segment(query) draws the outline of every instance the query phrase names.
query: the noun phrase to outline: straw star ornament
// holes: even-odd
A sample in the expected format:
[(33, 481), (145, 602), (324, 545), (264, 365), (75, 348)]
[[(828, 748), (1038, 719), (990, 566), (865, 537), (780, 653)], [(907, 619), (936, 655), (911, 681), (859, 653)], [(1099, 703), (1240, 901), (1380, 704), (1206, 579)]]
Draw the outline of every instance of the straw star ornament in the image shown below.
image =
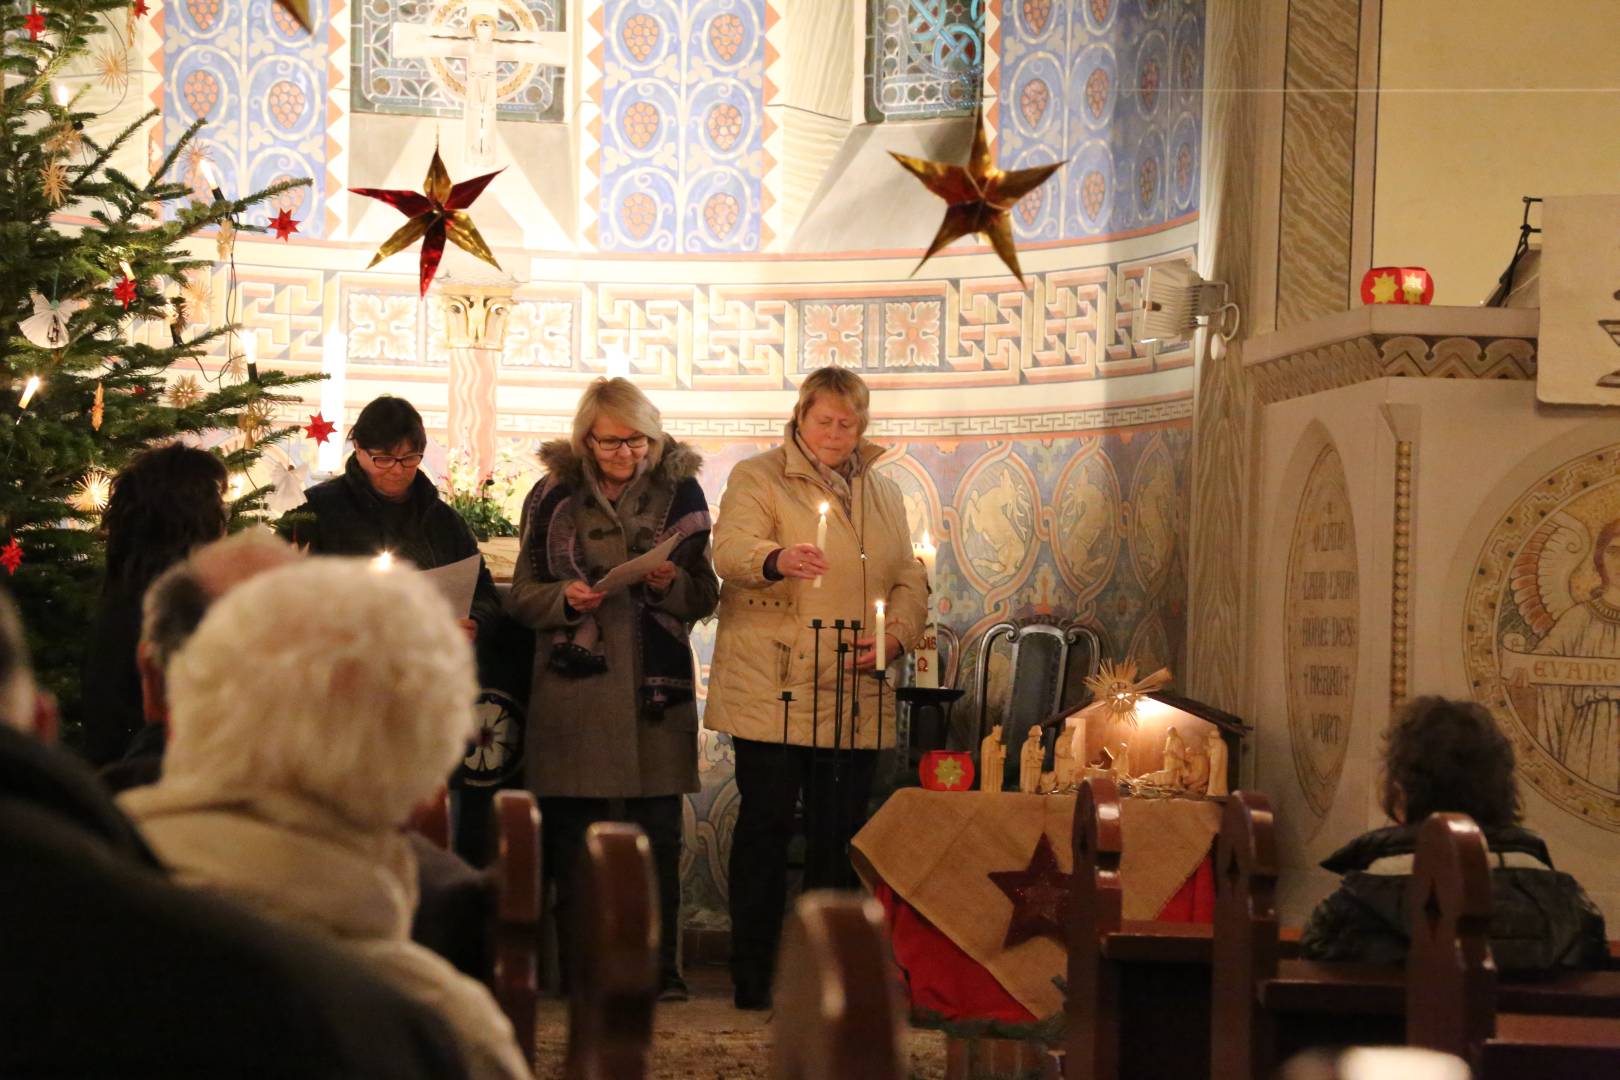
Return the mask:
[(1008, 215), (1021, 198), (1042, 185), (1064, 162), (1008, 171), (998, 168), (989, 149), (982, 108), (975, 114), (975, 133), (967, 165), (956, 165), (916, 158), (891, 151), (891, 155), (931, 191), (946, 202), (947, 209), (936, 235), (916, 269), (953, 241), (964, 236), (982, 235), (1022, 285), (1024, 281)]
[(458, 183), (452, 183), (436, 146), (421, 193), (395, 189), (351, 188), (354, 193), (385, 202), (407, 216), (408, 220), (381, 246), (369, 265), (373, 266), (384, 259), (409, 247), (420, 239), (422, 243), (419, 265), (420, 293), (425, 296), (441, 261), (446, 239), (500, 270), (498, 263), (466, 210), (479, 196), (500, 170)]

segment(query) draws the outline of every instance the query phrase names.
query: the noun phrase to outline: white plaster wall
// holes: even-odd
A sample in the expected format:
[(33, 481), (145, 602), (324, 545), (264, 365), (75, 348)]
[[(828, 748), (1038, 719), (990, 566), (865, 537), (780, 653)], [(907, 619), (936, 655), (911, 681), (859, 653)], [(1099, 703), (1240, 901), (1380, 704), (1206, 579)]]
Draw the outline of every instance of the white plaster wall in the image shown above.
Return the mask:
[[(1602, 410), (1539, 406), (1529, 381), (1410, 379), (1379, 380), (1270, 406), (1262, 416), (1257, 497), (1256, 625), (1249, 665), (1257, 727), (1253, 787), (1270, 795), (1281, 819), (1279, 912), (1287, 924), (1299, 924), (1335, 881), (1314, 863), (1359, 831), (1385, 823), (1375, 803), (1379, 738), (1388, 723), (1395, 446), (1399, 438), (1414, 441), (1410, 693), (1468, 697), (1469, 681), (1464, 668), (1462, 613), (1467, 582), (1486, 534), (1513, 501), (1541, 475), (1574, 456), (1620, 440), (1620, 424)], [(1351, 741), (1333, 805), (1318, 823), (1295, 781), (1287, 724), (1283, 606), (1288, 547), (1306, 470), (1325, 434), (1335, 441), (1345, 466), (1356, 530), (1363, 620)], [(1620, 927), (1620, 834), (1584, 823), (1524, 784), (1526, 824), (1546, 838), (1557, 866), (1578, 877), (1614, 927)]]
[(1466, 3), (1389, 3), (1382, 3), (1373, 238), (1374, 265), (1424, 265), (1435, 274), (1435, 304), (1474, 305), (1489, 295), (1512, 252), (1525, 196), (1620, 192), (1620, 47), (1620, 6), (1613, 0), (1470, 0)]

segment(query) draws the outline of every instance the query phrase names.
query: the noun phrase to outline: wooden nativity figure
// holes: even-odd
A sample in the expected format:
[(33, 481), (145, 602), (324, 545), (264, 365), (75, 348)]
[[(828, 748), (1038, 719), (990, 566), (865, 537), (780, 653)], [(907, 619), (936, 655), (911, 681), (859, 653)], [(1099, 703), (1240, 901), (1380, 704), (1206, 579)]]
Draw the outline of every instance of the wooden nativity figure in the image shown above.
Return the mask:
[(998, 724), (993, 727), (991, 733), (982, 740), (980, 748), (980, 756), (978, 776), (980, 791), (1001, 792), (1004, 782), (1005, 760), (1005, 750), (1002, 744), (1002, 727)]
[(1040, 726), (1031, 726), (1020, 751), (1019, 786), (1021, 792), (1031, 794), (1039, 792), (1044, 754)]

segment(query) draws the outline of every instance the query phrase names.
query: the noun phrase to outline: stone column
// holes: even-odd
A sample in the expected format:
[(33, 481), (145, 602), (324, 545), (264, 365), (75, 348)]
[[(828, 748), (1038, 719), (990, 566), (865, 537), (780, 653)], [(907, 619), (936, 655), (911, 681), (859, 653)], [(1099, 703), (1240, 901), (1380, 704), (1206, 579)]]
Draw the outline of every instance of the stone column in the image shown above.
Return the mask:
[(476, 285), (445, 281), (438, 298), (444, 306), (450, 366), (447, 424), (448, 441), (451, 449), (465, 448), (471, 456), (479, 477), (487, 477), (494, 467), (496, 454), (496, 369), (504, 344), (505, 327), (513, 295), (512, 284)]

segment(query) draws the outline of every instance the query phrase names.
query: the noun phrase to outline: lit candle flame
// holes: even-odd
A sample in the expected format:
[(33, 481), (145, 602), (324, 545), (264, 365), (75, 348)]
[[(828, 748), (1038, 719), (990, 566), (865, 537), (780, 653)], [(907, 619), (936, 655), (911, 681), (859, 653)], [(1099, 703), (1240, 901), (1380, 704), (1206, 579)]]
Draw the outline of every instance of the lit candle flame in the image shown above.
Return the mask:
[(72, 99), (72, 91), (66, 84), (58, 82), (53, 85), (53, 95), (59, 107), (66, 109), (69, 105)]
[(233, 501), (241, 498), (245, 490), (246, 484), (246, 477), (242, 474), (238, 473), (233, 476), (230, 482), (229, 492), (229, 496)]
[(829, 502), (824, 501), (819, 504), (819, 512), (821, 515), (825, 515), (829, 512), (830, 506)]
[(199, 169), (210, 189), (218, 190), (221, 186), (220, 178), (217, 168), (210, 159), (204, 158), (200, 163)]
[(29, 377), (25, 384), (24, 389), (19, 400), (19, 409), (26, 409), (29, 405), (32, 398), (39, 388), (41, 381), (39, 376), (34, 375)]
[(384, 550), (375, 556), (371, 563), (371, 567), (374, 571), (381, 572), (386, 572), (392, 569), (393, 563), (393, 557), (391, 551)]

